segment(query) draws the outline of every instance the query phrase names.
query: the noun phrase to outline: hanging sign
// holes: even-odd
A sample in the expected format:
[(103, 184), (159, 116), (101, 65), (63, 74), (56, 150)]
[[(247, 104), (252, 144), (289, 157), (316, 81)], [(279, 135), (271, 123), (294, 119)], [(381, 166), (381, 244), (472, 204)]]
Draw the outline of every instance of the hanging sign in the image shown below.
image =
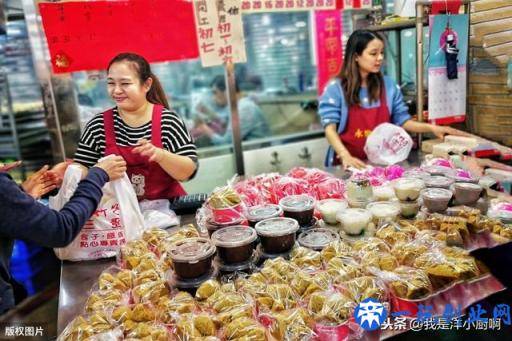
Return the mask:
[(317, 58), (318, 86), (317, 88), (320, 95), (323, 92), (325, 84), (333, 77), (337, 75), (341, 69), (342, 61), (342, 41), (341, 43), (342, 29), (340, 10), (334, 10), (330, 11), (315, 11)]
[(172, 61), (197, 58), (199, 54), (194, 23), (194, 13), (192, 4), (185, 0), (122, 0), (120, 1), (103, 1), (40, 3), (39, 8), (51, 58), (52, 69), (56, 73), (89, 70), (105, 69), (112, 58), (122, 52), (133, 52), (142, 55), (150, 62)]
[(317, 10), (330, 10), (336, 8), (336, 0), (241, 0), (241, 6), (244, 13), (274, 12), (287, 12), (294, 11)]
[(196, 23), (196, 31), (202, 66), (207, 67), (231, 63), (246, 62), (246, 55), (243, 28), (240, 5), (240, 0), (219, 0), (215, 1), (203, 0), (194, 0), (194, 7)]

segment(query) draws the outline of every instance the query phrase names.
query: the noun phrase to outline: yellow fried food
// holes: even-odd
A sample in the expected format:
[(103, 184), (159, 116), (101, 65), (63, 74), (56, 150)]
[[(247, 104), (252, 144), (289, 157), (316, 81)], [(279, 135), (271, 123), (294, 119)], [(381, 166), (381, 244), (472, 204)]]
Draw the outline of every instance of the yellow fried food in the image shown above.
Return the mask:
[(335, 257), (330, 260), (327, 264), (327, 272), (335, 279), (336, 283), (338, 283), (357, 277), (361, 275), (361, 271), (354, 259), (348, 258), (341, 258)]
[(153, 309), (147, 304), (142, 304), (140, 303), (135, 305), (132, 309), (132, 313), (130, 319), (136, 322), (145, 322), (154, 321), (156, 317), (154, 309)]
[(93, 328), (84, 317), (79, 316), (73, 320), (65, 329), (60, 337), (61, 338), (66, 341), (73, 341), (82, 340), (86, 339), (94, 334)]
[(328, 262), (330, 260), (335, 257), (341, 257), (350, 256), (352, 249), (350, 245), (343, 241), (336, 241), (331, 243), (321, 251), (321, 257), (324, 262)]
[(194, 316), (193, 321), (194, 327), (200, 332), (202, 336), (213, 336), (215, 335), (217, 331), (214, 323), (211, 316), (207, 314), (206, 315), (205, 313)]
[(353, 250), (358, 251), (369, 252), (367, 251), (386, 252), (390, 253), (390, 249), (389, 247), (385, 242), (378, 238), (372, 237), (364, 239), (358, 240), (352, 245)]
[(243, 317), (252, 318), (253, 316), (253, 308), (250, 304), (246, 304), (238, 306), (231, 308), (231, 309), (218, 314), (215, 316), (215, 320), (219, 322), (222, 325), (226, 325), (239, 318)]
[(221, 312), (229, 310), (233, 307), (246, 303), (243, 297), (237, 294), (233, 293), (223, 293), (214, 301), (209, 301), (214, 304), (212, 304), (212, 308), (217, 312)]
[(368, 298), (373, 298), (382, 302), (385, 298), (385, 288), (383, 284), (376, 277), (368, 276), (361, 276), (346, 282), (345, 285), (347, 289), (347, 293), (348, 297), (357, 302), (360, 302)]
[(132, 311), (129, 307), (125, 306), (121, 306), (116, 308), (112, 311), (112, 318), (115, 322), (120, 323), (124, 322), (126, 320), (131, 320), (132, 318)]
[(161, 273), (154, 269), (150, 269), (137, 274), (134, 279), (134, 286), (138, 286), (139, 285), (147, 282), (151, 282), (160, 280), (164, 277)]
[(166, 283), (160, 279), (159, 281), (147, 282), (135, 287), (133, 290), (133, 295), (136, 302), (151, 302), (157, 304), (160, 298), (169, 295), (169, 290)]
[(397, 297), (408, 299), (419, 299), (427, 296), (432, 293), (432, 286), (426, 272), (422, 270), (408, 267), (399, 267), (394, 270), (395, 276), (389, 284), (390, 288)]
[(351, 315), (352, 311), (355, 306), (354, 302), (349, 298), (339, 293), (335, 293), (328, 295), (325, 301), (321, 310), (316, 316), (316, 321), (327, 321), (338, 324), (345, 322)]
[(311, 250), (303, 247), (297, 247), (292, 251), (291, 256), (291, 262), (296, 265), (300, 268), (308, 268), (306, 267), (320, 268), (322, 264), (322, 260), (320, 252)]
[(226, 326), (225, 331), (226, 337), (228, 340), (232, 340), (242, 338), (249, 340), (260, 341), (266, 341), (265, 328), (252, 319), (244, 317), (238, 319), (233, 321)]
[(158, 228), (155, 227), (144, 231), (142, 235), (142, 239), (149, 245), (152, 246), (156, 246), (162, 240), (166, 238), (169, 234), (165, 230)]
[(131, 331), (127, 333), (127, 338), (144, 339), (159, 341), (164, 341), (168, 340), (170, 336), (167, 331), (167, 329), (163, 326), (142, 322), (144, 323), (138, 323)]
[(201, 286), (197, 289), (195, 297), (199, 300), (205, 300), (211, 296), (217, 291), (219, 291), (221, 286), (219, 282), (215, 280), (207, 280), (207, 281), (200, 285)]

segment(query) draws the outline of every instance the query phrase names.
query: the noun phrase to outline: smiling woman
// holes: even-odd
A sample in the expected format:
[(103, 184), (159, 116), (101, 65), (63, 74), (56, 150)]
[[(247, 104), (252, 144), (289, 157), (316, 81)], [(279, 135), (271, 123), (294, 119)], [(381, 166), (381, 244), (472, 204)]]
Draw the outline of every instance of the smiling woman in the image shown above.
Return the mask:
[(111, 154), (121, 155), (127, 161), (127, 172), (139, 199), (157, 199), (170, 198), (186, 194), (179, 182), (192, 178), (197, 169), (197, 155), (196, 148), (183, 121), (175, 112), (171, 111), (164, 92), (157, 77), (153, 74), (147, 61), (141, 56), (131, 53), (122, 53), (114, 58), (108, 65), (107, 86), (108, 93), (117, 106), (95, 116), (87, 125), (81, 137), (74, 161), (89, 168), (101, 157)]

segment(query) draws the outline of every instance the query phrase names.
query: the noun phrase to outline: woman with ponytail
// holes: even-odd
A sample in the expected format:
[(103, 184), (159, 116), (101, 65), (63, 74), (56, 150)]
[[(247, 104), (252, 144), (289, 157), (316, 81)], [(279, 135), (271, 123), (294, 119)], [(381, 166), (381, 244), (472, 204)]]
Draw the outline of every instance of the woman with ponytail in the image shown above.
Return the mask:
[(183, 121), (175, 112), (171, 111), (165, 94), (158, 79), (152, 72), (149, 64), (143, 57), (133, 53), (122, 53), (111, 59), (107, 69), (107, 91), (117, 106), (95, 116), (87, 125), (81, 137), (75, 156), (75, 162), (90, 168), (103, 156), (113, 154), (122, 156), (127, 164), (127, 173), (134, 187), (139, 200), (146, 199), (150, 200), (177, 197), (186, 194), (179, 182), (189, 179), (194, 175), (197, 169), (197, 154), (196, 147)]
[(399, 88), (391, 78), (382, 75), (381, 68), (384, 62), (384, 39), (377, 33), (367, 30), (355, 30), (349, 38), (345, 50), (345, 56), (341, 72), (332, 82), (328, 84), (319, 100), (319, 113), (326, 137), (330, 145), (325, 162), (326, 166), (331, 166), (341, 164), (345, 167), (352, 167), (361, 168), (365, 167), (366, 156), (364, 149), (366, 138), (377, 125), (387, 122), (402, 126), (406, 131), (418, 133), (432, 133), (441, 139), (445, 134), (458, 135), (468, 135), (463, 132), (446, 126), (438, 126), (412, 120)]

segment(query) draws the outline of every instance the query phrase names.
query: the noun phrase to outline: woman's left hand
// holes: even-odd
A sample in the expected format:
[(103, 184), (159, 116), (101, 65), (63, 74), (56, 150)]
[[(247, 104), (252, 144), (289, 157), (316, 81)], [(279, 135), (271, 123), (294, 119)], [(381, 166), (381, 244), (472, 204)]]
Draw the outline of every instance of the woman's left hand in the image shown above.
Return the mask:
[(472, 135), (463, 131), (447, 126), (445, 126), (431, 125), (431, 132), (438, 138), (443, 139), (445, 135), (451, 135), (460, 136), (471, 137)]
[(157, 162), (157, 163), (161, 162), (164, 156), (164, 150), (155, 146), (149, 141), (145, 139), (140, 139), (138, 142), (138, 146), (132, 150), (135, 151), (133, 152), (140, 154), (140, 155), (148, 157), (150, 162)]
[(49, 167), (46, 165), (26, 179), (21, 185), (24, 191), (35, 199), (39, 199), (44, 195), (48, 193), (57, 187), (57, 180), (55, 176), (48, 172)]

